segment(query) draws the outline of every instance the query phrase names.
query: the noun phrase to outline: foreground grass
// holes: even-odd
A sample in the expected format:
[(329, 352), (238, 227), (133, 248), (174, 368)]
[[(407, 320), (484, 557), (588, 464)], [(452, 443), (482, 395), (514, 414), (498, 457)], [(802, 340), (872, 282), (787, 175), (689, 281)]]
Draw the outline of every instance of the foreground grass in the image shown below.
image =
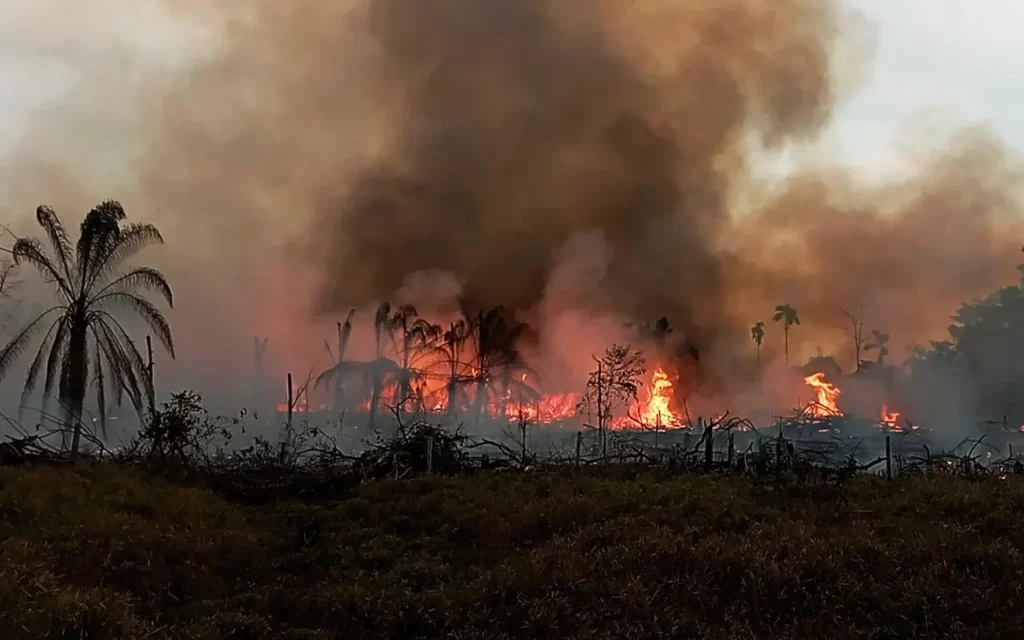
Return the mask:
[(0, 635), (5, 638), (402, 638), (425, 637), (608, 638), (673, 637), (740, 638), (1019, 638), (1024, 625), (1024, 481), (938, 479), (889, 485), (875, 480), (857, 481), (840, 501), (832, 489), (776, 491), (755, 488), (740, 479), (700, 477), (609, 477), (533, 474), (377, 483), (334, 503), (241, 507), (200, 489), (180, 487), (111, 465), (72, 469), (0, 470)]

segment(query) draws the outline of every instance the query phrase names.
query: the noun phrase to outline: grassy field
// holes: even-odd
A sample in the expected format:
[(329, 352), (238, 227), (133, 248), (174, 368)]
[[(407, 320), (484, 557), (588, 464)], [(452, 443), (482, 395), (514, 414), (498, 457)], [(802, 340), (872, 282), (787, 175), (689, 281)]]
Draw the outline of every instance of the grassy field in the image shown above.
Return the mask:
[(208, 490), (173, 485), (111, 464), (73, 469), (0, 469), (0, 636), (11, 639), (64, 638), (583, 638), (1019, 638), (1024, 628), (1024, 481), (937, 479), (888, 484), (874, 479), (857, 480), (842, 495), (830, 486), (777, 491), (734, 478), (658, 475), (620, 470), (599, 475), (499, 474), (456, 479), (426, 478), (370, 484), (335, 501), (244, 506), (227, 502)]

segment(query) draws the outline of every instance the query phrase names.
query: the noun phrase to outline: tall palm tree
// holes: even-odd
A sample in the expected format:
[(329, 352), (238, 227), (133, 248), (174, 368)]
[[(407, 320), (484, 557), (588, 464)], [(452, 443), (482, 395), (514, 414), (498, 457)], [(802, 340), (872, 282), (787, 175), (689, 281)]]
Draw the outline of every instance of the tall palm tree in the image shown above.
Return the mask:
[(874, 349), (878, 349), (877, 364), (879, 368), (883, 368), (885, 356), (889, 355), (889, 351), (887, 344), (890, 338), (889, 334), (876, 330), (872, 331), (874, 341), (864, 346), (865, 351), (869, 351)]
[(784, 321), (785, 347), (785, 358), (787, 369), (789, 365), (788, 352), (788, 333), (792, 325), (800, 325), (800, 320), (798, 316), (798, 311), (788, 303), (776, 307), (776, 312), (772, 319), (775, 321)]
[(138, 315), (174, 358), (174, 346), (169, 324), (157, 307), (140, 293), (140, 288), (156, 293), (173, 306), (172, 292), (163, 274), (149, 267), (118, 268), (146, 246), (164, 243), (159, 231), (151, 224), (125, 223), (126, 213), (117, 201), (106, 201), (92, 209), (82, 221), (79, 240), (74, 246), (57, 214), (47, 206), (38, 207), (35, 218), (49, 240), (49, 252), (38, 239), (18, 238), (11, 252), (16, 263), (33, 265), (55, 289), (57, 302), (34, 319), (0, 351), (0, 379), (8, 372), (13, 362), (26, 350), (33, 338), (42, 332), (44, 337), (28, 370), (21, 402), (25, 405), (46, 365), (43, 388), (44, 408), (56, 385), (64, 422), (72, 431), (70, 454), (74, 458), (80, 446), (84, 400), (91, 381), (95, 388), (101, 426), (105, 433), (107, 392), (112, 391), (119, 403), (125, 392), (140, 415), (153, 404), (154, 392), (148, 367), (131, 337), (112, 311), (120, 306)]
[(762, 343), (765, 335), (764, 326), (764, 322), (758, 321), (751, 329), (751, 336), (757, 347), (757, 366), (760, 371), (761, 365), (761, 359), (760, 355)]

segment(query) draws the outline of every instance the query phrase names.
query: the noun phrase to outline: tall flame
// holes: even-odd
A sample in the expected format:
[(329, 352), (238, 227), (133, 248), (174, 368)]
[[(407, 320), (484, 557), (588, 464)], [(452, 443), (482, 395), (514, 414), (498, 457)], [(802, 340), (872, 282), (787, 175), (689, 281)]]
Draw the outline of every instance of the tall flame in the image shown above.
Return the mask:
[(682, 421), (671, 408), (673, 385), (665, 371), (659, 367), (653, 372), (646, 403), (640, 406), (638, 412), (643, 423), (650, 426), (678, 426)]
[(815, 390), (816, 394), (815, 400), (807, 409), (809, 414), (816, 417), (834, 417), (843, 415), (837, 404), (837, 400), (841, 390), (833, 384), (825, 381), (823, 372), (818, 372), (804, 378), (804, 382)]

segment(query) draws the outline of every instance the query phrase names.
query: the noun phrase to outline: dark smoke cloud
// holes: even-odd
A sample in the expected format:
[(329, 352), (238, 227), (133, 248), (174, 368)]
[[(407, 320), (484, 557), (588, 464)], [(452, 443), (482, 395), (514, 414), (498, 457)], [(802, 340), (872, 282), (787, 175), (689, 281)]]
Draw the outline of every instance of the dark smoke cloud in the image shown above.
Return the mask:
[[(666, 3), (656, 16), (636, 16), (626, 3), (576, 3), (535, 0), (442, 0), (426, 3), (413, 0), (375, 0), (369, 4), (368, 30), (382, 50), (380, 83), (402, 103), (391, 146), (320, 208), (312, 239), (318, 261), (337, 277), (328, 281), (319, 298), (323, 308), (338, 308), (389, 295), (410, 272), (437, 267), (463, 276), (466, 295), (476, 303), (533, 307), (542, 295), (555, 252), (577, 231), (601, 230), (613, 251), (605, 289), (610, 304), (641, 314), (668, 314), (684, 325), (694, 327), (696, 305), (710, 318), (718, 315), (724, 283), (717, 247), (727, 225), (730, 196), (743, 172), (744, 148), (752, 131), (774, 144), (815, 131), (829, 113), (834, 93), (830, 68), (832, 15), (798, 2), (775, 3), (771, 10), (756, 9), (749, 3)], [(656, 17), (665, 35), (627, 31)], [(667, 70), (653, 68), (651, 57), (656, 55)]]

